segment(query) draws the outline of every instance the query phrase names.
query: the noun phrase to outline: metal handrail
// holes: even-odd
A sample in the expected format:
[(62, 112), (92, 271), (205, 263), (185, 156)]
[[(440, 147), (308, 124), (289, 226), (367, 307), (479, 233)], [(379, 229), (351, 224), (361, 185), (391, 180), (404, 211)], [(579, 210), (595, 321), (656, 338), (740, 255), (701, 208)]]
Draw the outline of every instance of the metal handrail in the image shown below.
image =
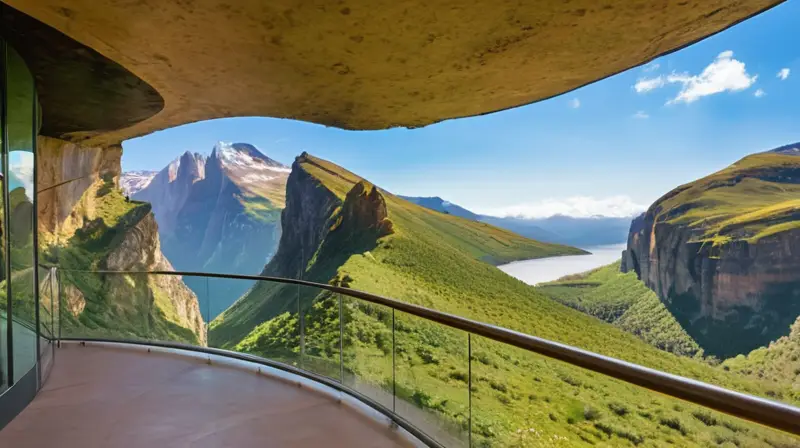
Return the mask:
[(141, 271), (77, 270), (56, 268), (65, 272), (77, 272), (97, 274), (147, 275), (163, 275), (264, 281), (313, 287), (344, 295), (387, 307), (450, 327), (458, 329), (580, 367), (660, 393), (755, 422), (773, 428), (800, 435), (800, 408), (786, 404), (734, 391), (710, 384), (649, 368), (560, 343), (489, 324), (358, 290), (297, 279), (265, 276), (176, 271)]

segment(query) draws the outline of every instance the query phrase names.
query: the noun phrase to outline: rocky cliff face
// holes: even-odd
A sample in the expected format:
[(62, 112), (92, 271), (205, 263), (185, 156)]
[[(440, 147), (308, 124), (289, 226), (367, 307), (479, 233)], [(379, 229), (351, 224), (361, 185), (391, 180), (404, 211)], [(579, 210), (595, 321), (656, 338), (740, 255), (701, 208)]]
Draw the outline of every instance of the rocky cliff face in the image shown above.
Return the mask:
[(192, 153), (187, 151), (180, 157), (172, 162), (166, 167), (157, 173), (147, 185), (132, 195), (133, 199), (151, 203), (159, 224), (160, 232), (164, 235), (171, 235), (175, 230), (176, 221), (178, 216), (176, 212), (182, 209), (190, 194), (194, 183), (205, 178), (205, 158), (202, 154)]
[[(108, 254), (105, 260), (105, 265), (108, 270), (117, 271), (170, 271), (174, 270), (168, 260), (162, 255), (158, 233), (158, 228), (153, 213), (147, 213), (134, 225), (127, 229), (119, 244)], [(206, 345), (205, 327), (197, 298), (178, 276), (154, 275), (146, 278), (153, 295), (151, 299), (154, 306), (165, 308), (161, 310), (169, 321), (188, 328), (197, 336), (201, 345)], [(155, 294), (163, 294), (165, 300), (162, 304), (155, 299)]]
[(287, 181), (286, 192), (286, 206), (281, 215), (281, 225), (282, 229), (280, 241), (276, 255), (263, 269), (262, 274), (298, 278), (304, 278), (305, 269), (324, 239), (333, 222), (329, 222), (337, 208), (341, 206), (341, 201), (333, 192), (326, 188), (314, 177), (300, 167), (300, 163), (307, 154), (303, 153), (294, 163)]
[[(38, 145), (39, 223), (41, 261), (54, 264), (64, 268), (124, 270), (173, 270), (161, 251), (157, 225), (148, 205), (126, 201), (117, 185), (120, 169), (121, 148), (87, 148), (56, 139), (39, 137)], [(205, 330), (196, 296), (189, 290), (179, 277), (143, 277), (141, 284), (132, 283), (121, 276), (99, 276), (95, 274), (75, 274), (64, 284), (70, 315), (75, 318), (68, 323), (79, 336), (105, 328), (108, 336), (127, 337), (132, 333), (142, 337), (168, 338), (177, 335), (183, 341), (205, 343)], [(96, 288), (98, 279), (102, 287)], [(121, 334), (113, 333), (120, 328)]]
[(297, 278), (308, 278), (309, 274), (317, 281), (328, 282), (332, 273), (315, 262), (322, 260), (336, 266), (353, 253), (359, 253), (374, 247), (377, 239), (393, 233), (393, 224), (388, 215), (385, 198), (378, 188), (363, 181), (357, 182), (342, 199), (303, 168), (302, 164), (314, 165), (314, 159), (304, 153), (296, 159), (287, 183), (286, 207), (281, 215), (282, 233), (278, 253), (264, 269), (263, 274)]
[(108, 148), (92, 147), (84, 147), (57, 139), (39, 136), (37, 142), (38, 212), (40, 238), (46, 242), (52, 240), (57, 234), (70, 235), (83, 226), (94, 205), (90, 197), (85, 197), (84, 193), (93, 185), (105, 179), (114, 182), (119, 177), (122, 148), (118, 146)]
[[(313, 157), (304, 153), (295, 159), (287, 182), (286, 205), (281, 217), (282, 232), (278, 252), (263, 269), (263, 275), (310, 280), (316, 282), (346, 284), (346, 280), (339, 279), (338, 270), (352, 255), (375, 249), (379, 238), (394, 233), (394, 223), (389, 219), (385, 196), (378, 188), (362, 180), (341, 179), (342, 174), (329, 170)], [(274, 317), (283, 312), (292, 312), (310, 305), (319, 291), (314, 288), (300, 288), (290, 285), (258, 283), (211, 324), (211, 340), (213, 344), (224, 345), (241, 339), (258, 324)], [(336, 192), (309, 170), (322, 170), (339, 179), (349, 188), (346, 193)]]
[[(285, 202), (285, 187), (290, 169), (264, 155), (253, 146), (245, 143), (227, 143), (219, 142), (209, 157), (187, 152), (159, 172), (147, 186), (133, 195), (134, 199), (151, 203), (155, 214), (165, 255), (178, 270), (243, 274), (258, 274), (277, 249), (280, 233), (279, 216)], [(199, 296), (204, 310), (207, 304), (212, 317), (225, 309), (252, 285), (249, 281), (216, 279), (207, 286), (213, 290), (214, 300), (206, 304), (206, 280), (186, 278), (186, 282)]]
[(659, 296), (687, 330), (708, 353), (724, 357), (747, 352), (787, 334), (790, 326), (800, 313), (800, 157), (775, 152), (751, 156), (718, 173), (677, 188), (661, 198), (632, 222), (622, 266), (623, 271), (635, 271), (639, 278)]

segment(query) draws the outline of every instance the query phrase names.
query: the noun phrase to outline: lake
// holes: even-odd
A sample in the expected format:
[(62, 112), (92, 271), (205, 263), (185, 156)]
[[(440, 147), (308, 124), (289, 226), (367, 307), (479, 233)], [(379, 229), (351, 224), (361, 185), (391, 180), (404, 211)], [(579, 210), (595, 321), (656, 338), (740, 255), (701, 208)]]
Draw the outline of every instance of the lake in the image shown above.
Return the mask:
[(621, 252), (626, 248), (626, 244), (621, 244), (587, 247), (581, 248), (592, 253), (588, 255), (576, 255), (517, 261), (497, 267), (508, 274), (530, 285), (556, 280), (564, 276), (583, 272), (615, 262), (621, 258)]

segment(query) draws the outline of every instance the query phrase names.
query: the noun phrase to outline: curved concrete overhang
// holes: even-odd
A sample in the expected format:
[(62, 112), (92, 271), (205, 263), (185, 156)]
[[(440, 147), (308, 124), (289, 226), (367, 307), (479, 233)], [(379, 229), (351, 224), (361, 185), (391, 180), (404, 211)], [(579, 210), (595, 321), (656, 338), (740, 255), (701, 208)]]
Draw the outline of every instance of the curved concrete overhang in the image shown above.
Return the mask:
[(52, 28), (0, 2), (0, 35), (22, 56), (35, 78), (39, 100), (43, 106), (40, 134), (51, 137), (77, 132), (96, 134), (127, 128), (154, 115), (164, 108), (164, 100), (153, 88), (120, 65)]
[[(349, 129), (380, 129), (399, 126), (417, 127), (452, 118), (479, 115), (523, 105), (549, 98), (646, 62), (718, 32), (781, 2), (777, 0), (719, 0), (697, 1), (608, 0), (537, 1), (499, 0), (444, 1), (342, 0), (337, 2), (196, 0), (164, 1), (73, 0), (67, 3), (57, 0), (2, 0), (122, 66), (156, 90), (165, 100), (164, 108), (152, 117), (117, 128), (84, 126), (69, 128), (68, 138), (96, 145), (114, 144), (126, 139), (185, 123), (214, 118), (237, 116), (266, 116), (296, 119)], [(77, 113), (86, 112), (74, 98)], [(122, 112), (110, 106), (111, 116)], [(115, 100), (112, 94), (103, 106)]]

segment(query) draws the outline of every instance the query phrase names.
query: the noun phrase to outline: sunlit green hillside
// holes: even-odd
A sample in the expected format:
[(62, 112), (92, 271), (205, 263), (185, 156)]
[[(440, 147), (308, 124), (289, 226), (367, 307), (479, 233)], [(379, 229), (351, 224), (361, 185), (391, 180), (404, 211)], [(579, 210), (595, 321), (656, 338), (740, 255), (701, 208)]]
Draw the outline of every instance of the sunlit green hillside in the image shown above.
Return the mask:
[(537, 286), (538, 290), (559, 302), (613, 324), (619, 328), (636, 335), (646, 342), (660, 349), (684, 356), (702, 356), (702, 350), (686, 332), (653, 291), (648, 288), (636, 277), (635, 273), (620, 273), (620, 261), (582, 274), (572, 275), (553, 282)]
[[(495, 268), (491, 264), (514, 259), (576, 253), (575, 249), (534, 242), (491, 226), (424, 209), (382, 191), (336, 165), (305, 155), (297, 159), (288, 183), (281, 249), (264, 271), (267, 275), (292, 276), (364, 290), (483, 321), (743, 391), (783, 398), (787, 391), (714, 368), (703, 362), (661, 351), (622, 329), (564, 305)], [(474, 446), (702, 446), (731, 444), (737, 446), (793, 446), (793, 439), (576, 368), (476, 337), (472, 339), (472, 429)], [(394, 389), (399, 399), (430, 416), (425, 419), (412, 412), (406, 415), (410, 420), (451, 434), (467, 431), (469, 414), (467, 334), (379, 307), (344, 298), (343, 304), (345, 381), (379, 400)], [(285, 360), (334, 377), (339, 377), (339, 297), (309, 288), (265, 283), (256, 286), (211, 324), (210, 344)], [(300, 325), (304, 332), (301, 349)]]

